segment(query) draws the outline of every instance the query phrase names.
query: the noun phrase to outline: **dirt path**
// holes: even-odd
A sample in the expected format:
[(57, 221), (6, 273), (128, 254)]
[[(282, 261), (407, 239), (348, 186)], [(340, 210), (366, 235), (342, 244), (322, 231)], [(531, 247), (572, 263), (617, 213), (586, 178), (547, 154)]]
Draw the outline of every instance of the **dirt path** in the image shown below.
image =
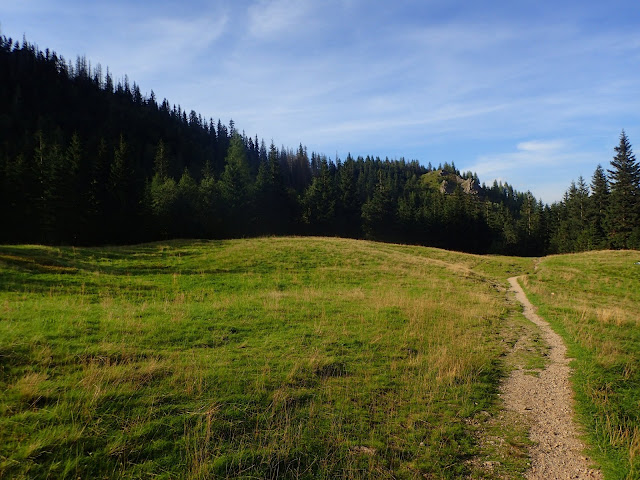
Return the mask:
[(549, 346), (549, 363), (539, 376), (528, 375), (521, 369), (514, 371), (505, 383), (502, 395), (506, 408), (526, 417), (531, 426), (530, 437), (535, 444), (530, 450), (531, 468), (527, 473), (526, 479), (602, 479), (601, 472), (590, 468), (591, 461), (583, 454), (584, 444), (579, 440), (577, 428), (573, 421), (573, 401), (569, 378), (570, 370), (569, 361), (566, 357), (566, 348), (560, 336), (553, 332), (548, 323), (536, 314), (518, 282), (516, 276), (509, 280), (518, 301), (523, 305), (525, 317), (540, 327), (544, 340)]

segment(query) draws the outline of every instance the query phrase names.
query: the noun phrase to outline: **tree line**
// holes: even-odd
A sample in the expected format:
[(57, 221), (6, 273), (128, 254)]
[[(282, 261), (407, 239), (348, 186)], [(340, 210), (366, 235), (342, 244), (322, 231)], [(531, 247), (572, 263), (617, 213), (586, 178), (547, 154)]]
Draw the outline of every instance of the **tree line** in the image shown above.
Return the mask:
[(564, 195), (563, 200), (552, 205), (550, 211), (553, 218), (552, 228), (549, 233), (550, 241), (550, 251), (561, 253), (608, 248), (619, 249), (631, 248), (640, 249), (640, 166), (635, 158), (630, 141), (623, 129), (620, 140), (609, 168), (605, 170), (601, 165), (597, 165), (589, 185), (581, 175), (576, 182), (572, 182)]
[(80, 57), (73, 62), (28, 43), (0, 37), (0, 161), (1, 241), (84, 245), (139, 242), (171, 238), (225, 238), (274, 234), (333, 235), (435, 246), (472, 252), (532, 255), (595, 248), (630, 248), (639, 246), (638, 217), (638, 167), (625, 134), (608, 173), (599, 166), (589, 189), (582, 178), (572, 185), (562, 201), (547, 207), (530, 193), (517, 192), (507, 183), (481, 184), (473, 172), (460, 172), (453, 163), (424, 166), (418, 162), (369, 156), (340, 159), (309, 151), (301, 144), (295, 149), (268, 143), (238, 130), (232, 120), (226, 125), (156, 98), (153, 90), (147, 98), (126, 76), (117, 82), (107, 70)]

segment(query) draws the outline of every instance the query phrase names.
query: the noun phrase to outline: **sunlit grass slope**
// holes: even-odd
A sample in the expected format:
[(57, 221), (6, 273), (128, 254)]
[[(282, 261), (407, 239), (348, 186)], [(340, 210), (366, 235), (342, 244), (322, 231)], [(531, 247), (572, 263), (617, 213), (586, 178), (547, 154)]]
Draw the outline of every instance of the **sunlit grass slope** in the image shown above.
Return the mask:
[(0, 246), (0, 478), (457, 478), (470, 472), (467, 460), (475, 451), (473, 417), (492, 406), (502, 368), (498, 360), (505, 347), (497, 334), (506, 315), (505, 292), (497, 287), (509, 276), (527, 271), (532, 261), (505, 257), (480, 257), (431, 249), (337, 239), (268, 238), (218, 242), (166, 242), (131, 247), (74, 249), (33, 246)]
[(640, 251), (605, 251), (547, 257), (541, 262), (535, 275), (531, 275), (526, 283), (527, 292), (539, 308), (540, 313), (563, 335), (570, 347), (569, 354), (575, 357), (574, 385), (581, 417), (596, 448), (596, 453), (604, 467), (608, 479), (640, 479), (640, 264)]

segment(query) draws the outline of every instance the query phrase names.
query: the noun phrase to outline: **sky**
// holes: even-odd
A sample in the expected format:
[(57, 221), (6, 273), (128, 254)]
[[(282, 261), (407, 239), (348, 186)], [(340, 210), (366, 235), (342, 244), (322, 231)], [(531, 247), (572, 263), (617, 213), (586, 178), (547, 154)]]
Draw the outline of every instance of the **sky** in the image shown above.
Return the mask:
[(81, 54), (120, 80), (126, 75), (148, 96), (152, 89), (157, 97), (227, 124), (231, 118), (246, 134), (292, 148), (302, 144), (331, 158), (366, 155), (413, 160), (426, 164), (454, 163), (459, 170), (476, 172), (482, 182), (505, 181), (521, 192), (529, 191), (548, 204), (560, 200), (571, 183), (581, 175), (589, 182), (598, 163), (608, 167), (622, 130), (640, 146), (640, 2), (628, 1), (510, 0), (506, 1), (404, 0), (250, 0), (142, 1), (120, 0), (0, 0), (0, 34), (22, 41), (23, 36), (43, 50), (48, 48), (70, 60)]

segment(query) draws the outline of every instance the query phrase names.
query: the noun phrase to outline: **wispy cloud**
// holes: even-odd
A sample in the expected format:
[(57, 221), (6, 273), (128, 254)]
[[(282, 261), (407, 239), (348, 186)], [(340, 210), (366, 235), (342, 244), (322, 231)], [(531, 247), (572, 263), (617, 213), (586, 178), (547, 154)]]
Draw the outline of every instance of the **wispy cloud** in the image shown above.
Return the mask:
[(306, 14), (311, 10), (313, 3), (306, 0), (259, 0), (248, 7), (248, 29), (252, 36), (263, 39), (281, 35), (289, 30), (294, 29), (297, 31), (304, 28)]
[(566, 146), (566, 142), (562, 140), (543, 141), (535, 140), (522, 142), (517, 144), (517, 150), (520, 152), (528, 152), (534, 154), (544, 154), (551, 155), (560, 151)]
[(582, 175), (588, 179), (598, 163), (602, 162), (601, 152), (586, 151), (569, 139), (551, 139), (547, 140), (530, 140), (517, 143), (515, 150), (497, 153), (479, 155), (476, 161), (464, 166), (464, 170), (471, 170), (477, 173), (482, 180), (490, 185), (494, 180), (506, 181), (522, 191), (531, 190), (537, 195), (542, 196), (543, 200), (550, 203), (559, 200), (571, 181)]
[(114, 59), (120, 70), (132, 76), (141, 75), (147, 76), (153, 74), (158, 75), (169, 72), (175, 73), (176, 69), (192, 68), (194, 61), (211, 48), (212, 44), (224, 33), (228, 22), (228, 16), (224, 14), (189, 18), (173, 18), (166, 16), (160, 16), (143, 19), (130, 19), (117, 28), (129, 37), (130, 44), (114, 43), (107, 39), (97, 47), (98, 52), (109, 59)]

